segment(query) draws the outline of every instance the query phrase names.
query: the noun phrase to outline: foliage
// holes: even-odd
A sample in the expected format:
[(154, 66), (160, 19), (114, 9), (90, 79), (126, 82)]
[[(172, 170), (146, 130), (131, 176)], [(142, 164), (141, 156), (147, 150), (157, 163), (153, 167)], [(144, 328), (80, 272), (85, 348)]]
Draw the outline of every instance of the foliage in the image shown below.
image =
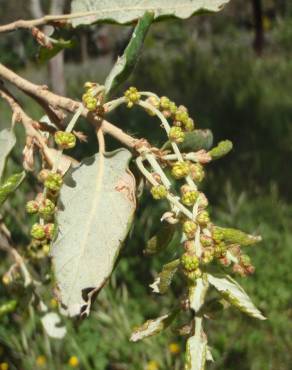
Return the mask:
[[(185, 284), (178, 278), (177, 273), (181, 271), (180, 262), (177, 247), (181, 237), (181, 229), (171, 236), (167, 251), (162, 245), (160, 256), (153, 259), (142, 257), (142, 251), (148, 239), (158, 231), (159, 217), (167, 211), (167, 203), (163, 201), (155, 206), (144, 191), (134, 226), (126, 242), (126, 248), (108, 287), (103, 290), (97, 300), (90, 317), (78, 326), (65, 318), (61, 318), (66, 324), (69, 339), (58, 341), (46, 338), (46, 334), (37, 340), (35, 348), (28, 348), (25, 342), (35, 340), (34, 336), (35, 328), (40, 333), (41, 327), (40, 312), (35, 304), (31, 304), (29, 315), (22, 305), (16, 309), (18, 313), (6, 317), (2, 335), (9, 347), (17, 347), (17, 352), (25, 354), (21, 359), (14, 355), (7, 355), (12, 366), (30, 368), (41, 365), (43, 355), (49, 368), (72, 367), (79, 364), (86, 369), (125, 368), (142, 368), (141, 362), (150, 368), (171, 368), (178, 369), (183, 366), (182, 351), (178, 354), (172, 353), (170, 348), (183, 348), (186, 344), (185, 338), (179, 343), (170, 343), (170, 339), (173, 335), (169, 329), (158, 337), (149, 339), (143, 344), (129, 344), (128, 340), (133, 327), (152, 317), (165, 317), (166, 313), (170, 312)], [(190, 353), (191, 362), (189, 368), (198, 368), (212, 354), (216, 361), (210, 368), (234, 368), (233, 359), (239, 356), (245, 361), (238, 366), (243, 369), (248, 368), (257, 370), (268, 367), (271, 362), (275, 368), (289, 368), (289, 354), (282, 356), (277, 353), (267, 350), (275, 340), (283, 351), (289, 339), (286, 335), (285, 319), (279, 323), (278, 314), (279, 310), (289, 314), (289, 307), (286, 282), (281, 288), (277, 283), (277, 293), (273, 304), (271, 294), (266, 278), (270, 273), (267, 263), (258, 270), (253, 278), (241, 282), (248, 291), (252, 292), (261, 310), (269, 316), (270, 321), (262, 325), (251, 324), (228, 311), (223, 313), (224, 320), (207, 321), (204, 331), (212, 334), (209, 339), (210, 349), (205, 341), (196, 343), (198, 336), (188, 341), (191, 348), (195, 343), (197, 348), (202, 347), (201, 364), (196, 364), (197, 357), (192, 358), (194, 351)], [(227, 199), (220, 197), (216, 184), (220, 183), (218, 174), (225, 180), (217, 169), (212, 166), (209, 177), (211, 184), (205, 188), (211, 191), (211, 199), (221, 200), (224, 204), (210, 208), (212, 219), (224, 226), (224, 230), (229, 230), (226, 239), (229, 243), (234, 242), (234, 230), (229, 227), (241, 227), (245, 230), (254, 230), (265, 236), (265, 251), (257, 247), (249, 249), (254, 258), (255, 265), (260, 266), (262, 261), (272, 257), (275, 241), (285, 246), (289, 241), (288, 225), (285, 224), (289, 214), (289, 207), (280, 204), (277, 196), (273, 193), (267, 198), (261, 198), (257, 202), (252, 199), (244, 198), (244, 194), (239, 197), (233, 195), (231, 189), (227, 186)], [(28, 301), (37, 303), (39, 296), (51, 312), (58, 312), (55, 301), (50, 302), (50, 290), (54, 284), (54, 278), (50, 278), (46, 283), (46, 290), (42, 289), (35, 293), (28, 293)], [(160, 272), (161, 265), (165, 265), (152, 286), (168, 291), (169, 297), (159, 297), (160, 307), (167, 307), (166, 311), (157, 306), (152, 298), (148, 298), (142, 285), (146, 280), (149, 284), (155, 277), (154, 271)], [(227, 306), (212, 291), (210, 307), (215, 310), (206, 312), (210, 318), (218, 316), (217, 307), (221, 309)], [(84, 151), (79, 143), (69, 154), (83, 159), (88, 156), (92, 146), (96, 146), (96, 141), (90, 143)], [(41, 279), (48, 275), (48, 258), (34, 260), (31, 266), (33, 270), (42, 268)], [(215, 80), (213, 73), (208, 76), (208, 69), (197, 63), (211, 87)], [(289, 274), (280, 268), (272, 273), (272, 278), (279, 276), (283, 282)], [(21, 336), (27, 339), (20, 340), (16, 334), (19, 323), (17, 316), (21, 317), (21, 323), (26, 323)], [(236, 182), (238, 166), (236, 159), (236, 147), (231, 163), (236, 167), (231, 176)], [(223, 124), (220, 130), (215, 131), (216, 136), (221, 135), (229, 127), (223, 117), (219, 117)], [(151, 251), (160, 249), (159, 238), (152, 238)], [(227, 86), (235, 79), (217, 82), (216, 87), (225, 85), (233, 92), (234, 86)], [(181, 332), (183, 317), (178, 317), (173, 329)], [(222, 94), (217, 99), (216, 90), (211, 88), (210, 92), (218, 103), (215, 110), (220, 106)], [(11, 291), (5, 292), (7, 299), (16, 297), (13, 285)], [(15, 198), (8, 202), (19, 204), (19, 196), (24, 198), (22, 194), (17, 193)], [(289, 249), (278, 248), (279, 258), (285, 253), (289, 254)], [(131, 130), (131, 120), (137, 122), (136, 111), (128, 121)], [(15, 225), (8, 215), (7, 222), (13, 231)], [(20, 276), (12, 276), (16, 283), (21, 284)], [(170, 344), (168, 351), (161, 351), (160, 347)], [(238, 331), (247, 331), (247, 336), (238, 336)], [(119, 120), (126, 122), (122, 118), (125, 113), (119, 110)], [(270, 207), (272, 198), (278, 207)], [(24, 183), (23, 191), (31, 191)], [(209, 110), (204, 117), (208, 118), (212, 115)], [(162, 135), (156, 135), (162, 145)], [(266, 206), (266, 218), (261, 215)], [(243, 60), (243, 64), (252, 62), (252, 56), (249, 61)], [(249, 237), (244, 234), (240, 234), (241, 239)], [(173, 263), (169, 263), (169, 257), (174, 258)], [(171, 185), (178, 189), (171, 178)], [(159, 278), (166, 283), (159, 285)], [(142, 66), (137, 68), (146, 68), (142, 59)], [(149, 133), (150, 137), (155, 137), (155, 133)], [(268, 258), (267, 252), (271, 247), (271, 252)], [(196, 299), (192, 305), (196, 310)], [(150, 131), (144, 127), (138, 130)], [(146, 52), (145, 61), (150, 57)], [(280, 236), (279, 229), (285, 230)], [(162, 62), (157, 58), (157, 66)], [(240, 149), (239, 153), (244, 153), (245, 149)], [(183, 149), (178, 142), (181, 151), (190, 149)], [(162, 196), (160, 191), (154, 194)], [(232, 64), (232, 59), (225, 58)], [(155, 70), (155, 63), (150, 66)], [(176, 72), (184, 70), (175, 68)], [(183, 100), (189, 96), (184, 94)], [(167, 148), (171, 149), (170, 141)], [(253, 94), (252, 89), (247, 94)], [(237, 137), (235, 132), (232, 139)], [(143, 266), (139, 263), (143, 259)], [(34, 215), (32, 220), (37, 221)], [(237, 112), (241, 113), (237, 106)], [(139, 251), (137, 256), (137, 244)], [(170, 282), (172, 286), (169, 291)]]

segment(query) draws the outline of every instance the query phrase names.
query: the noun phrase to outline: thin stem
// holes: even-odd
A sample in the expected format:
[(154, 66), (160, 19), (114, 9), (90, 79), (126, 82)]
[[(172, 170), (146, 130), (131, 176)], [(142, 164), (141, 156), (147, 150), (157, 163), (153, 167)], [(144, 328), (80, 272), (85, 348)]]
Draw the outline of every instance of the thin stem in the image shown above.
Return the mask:
[[(136, 160), (137, 167), (138, 167), (140, 171), (149, 182), (150, 183), (154, 186), (156, 186), (160, 184), (154, 179), (152, 175), (145, 167), (143, 163), (143, 159), (140, 155)], [(166, 198), (167, 198), (169, 202), (175, 206), (175, 207), (189, 218), (192, 219), (192, 213), (185, 207), (181, 204), (175, 196), (169, 193), (168, 193)]]
[(154, 93), (147, 91), (139, 91), (140, 95), (143, 96), (154, 97), (158, 99), (160, 98)]
[(157, 109), (151, 104), (145, 101), (140, 100), (137, 104), (144, 108), (153, 112), (160, 120), (167, 134), (168, 134), (170, 130), (170, 126), (167, 120), (159, 110)]
[[(159, 110), (149, 103), (145, 101), (139, 101), (138, 104), (139, 105), (144, 108), (153, 112), (160, 120), (168, 136), (170, 130), (170, 126), (167, 120), (164, 116)], [(178, 161), (179, 161), (183, 162), (184, 160), (182, 155), (176, 143), (175, 143), (171, 141), (171, 145), (175, 154), (177, 157)], [(197, 188), (196, 184), (194, 182), (190, 176), (188, 174), (185, 179), (187, 183), (191, 188), (196, 190)]]
[[(69, 112), (74, 113), (81, 103), (72, 99), (55, 94), (48, 90), (46, 86), (36, 85), (18, 75), (6, 67), (2, 64), (0, 64), (0, 78), (8, 81), (25, 93), (39, 98), (44, 102), (53, 107), (63, 109)], [(136, 145), (140, 143), (140, 139), (137, 139), (129, 135), (122, 130), (104, 119), (101, 126), (104, 133), (107, 133), (112, 136), (125, 145), (130, 148), (135, 149)], [(100, 118), (91, 113), (88, 109), (84, 109), (82, 116), (86, 118), (95, 127), (100, 126)]]
[[(79, 107), (76, 111), (66, 128), (65, 132), (69, 133), (73, 130), (78, 119), (82, 113), (84, 109), (83, 103), (82, 105), (81, 103)], [(52, 167), (52, 172), (57, 172), (61, 158), (62, 158), (63, 150), (64, 149), (59, 149), (57, 154), (56, 159), (54, 162), (53, 169)]]
[[(189, 160), (197, 163), (198, 162), (199, 162), (196, 156), (196, 153), (192, 152), (190, 153), (181, 153), (184, 160)], [(175, 154), (167, 154), (162, 156), (161, 159), (168, 161), (177, 161), (178, 159), (177, 155)]]
[(145, 153), (144, 155), (147, 160), (152, 167), (154, 171), (160, 175), (161, 179), (162, 182), (167, 189), (168, 189), (171, 187), (171, 183), (160, 166), (154, 155), (149, 153)]
[(125, 97), (121, 97), (116, 99), (115, 99), (104, 104), (104, 109), (106, 113), (108, 113), (112, 111), (122, 104), (126, 103), (127, 101)]

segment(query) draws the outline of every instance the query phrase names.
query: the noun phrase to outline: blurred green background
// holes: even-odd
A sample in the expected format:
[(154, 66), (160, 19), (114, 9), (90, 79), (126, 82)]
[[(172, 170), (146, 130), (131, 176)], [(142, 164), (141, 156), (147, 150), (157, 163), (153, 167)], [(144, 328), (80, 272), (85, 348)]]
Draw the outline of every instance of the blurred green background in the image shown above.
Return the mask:
[[(210, 201), (212, 219), (221, 226), (234, 226), (248, 232), (261, 234), (264, 240), (249, 252), (257, 271), (249, 278), (238, 279), (269, 320), (258, 322), (230, 309), (214, 320), (209, 320), (207, 326), (209, 341), (215, 360), (208, 368), (215, 370), (290, 370), (292, 360), (292, 300), (291, 295), (292, 227), (292, 157), (292, 4), (287, 0), (253, 1), (237, 0), (230, 3), (222, 12), (215, 15), (198, 17), (185, 21), (171, 21), (154, 25), (147, 37), (144, 51), (129, 84), (169, 97), (179, 104), (187, 106), (198, 127), (212, 129), (215, 143), (227, 138), (233, 141), (234, 149), (227, 157), (208, 166), (207, 177), (203, 187)], [(37, 313), (32, 309), (26, 310), (22, 301), (14, 313), (1, 317), (0, 338), (0, 363), (9, 363), (9, 370), (45, 369), (54, 370), (75, 368), (89, 370), (151, 370), (182, 369), (185, 338), (178, 337), (174, 330), (170, 329), (158, 336), (137, 344), (128, 341), (132, 328), (149, 318), (162, 314), (173, 304), (181, 288), (181, 282), (175, 282), (173, 292), (163, 297), (154, 296), (148, 287), (163, 264), (175, 257), (177, 245), (172, 245), (163, 256), (145, 258), (142, 252), (146, 241), (159, 228), (159, 220), (164, 204), (156, 204), (146, 193), (139, 202), (136, 219), (110, 283), (100, 294), (89, 318), (81, 322), (65, 321), (69, 334), (62, 340), (50, 340), (43, 331)], [(125, 46), (130, 29), (116, 26), (93, 26), (79, 31), (66, 31), (64, 37), (76, 39), (76, 48), (66, 50), (64, 75), (67, 95), (80, 99), (85, 81), (103, 81), (115, 58)], [(39, 48), (27, 31), (19, 31), (0, 35), (0, 60), (34, 83), (46, 83), (49, 79), (47, 67), (38, 61)], [(32, 173), (1, 211), (16, 244), (22, 251), (27, 246), (29, 225), (24, 210), (25, 203), (39, 187)], [(135, 108), (131, 111), (122, 107), (109, 118), (136, 137), (145, 137), (155, 145), (161, 144), (165, 139), (157, 121), (150, 118)], [(2, 24), (21, 17), (31, 18), (26, 2), (0, 0), (2, 12), (0, 18)], [(93, 131), (86, 122), (81, 121), (77, 127), (88, 135), (88, 144), (81, 144), (72, 154), (79, 159), (97, 151), (97, 145)], [(17, 127), (18, 144), (8, 162), (6, 176), (21, 168), (21, 154), (24, 137), (21, 127)], [(21, 287), (9, 289), (0, 284), (0, 303), (24, 295)], [(41, 110), (28, 98), (16, 92), (26, 111), (36, 119), (42, 116)], [(4, 102), (0, 102), (0, 126), (8, 125), (11, 119), (11, 113)], [(56, 309), (49, 282), (45, 292), (45, 299), (52, 309)], [(2, 262), (0, 270), (3, 275), (10, 263), (1, 251)], [(107, 137), (107, 149), (118, 147), (117, 143)], [(48, 7), (48, 1), (43, 1), (44, 8)], [(257, 4), (263, 5), (259, 13)], [(38, 266), (45, 271), (46, 266)]]

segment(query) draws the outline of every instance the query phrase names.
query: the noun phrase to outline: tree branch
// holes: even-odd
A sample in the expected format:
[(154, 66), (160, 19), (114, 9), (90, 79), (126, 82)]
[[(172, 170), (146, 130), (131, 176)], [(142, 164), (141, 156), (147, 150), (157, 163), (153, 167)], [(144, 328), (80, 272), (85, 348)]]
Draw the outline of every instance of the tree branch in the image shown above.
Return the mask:
[(18, 20), (14, 22), (4, 25), (0, 26), (0, 33), (3, 32), (9, 32), (14, 31), (20, 29), (30, 29), (34, 27), (47, 24), (54, 25), (58, 26), (61, 23), (66, 24), (68, 20), (79, 18), (92, 15), (96, 15), (96, 12), (92, 11), (93, 12), (83, 12), (70, 14), (58, 15), (47, 15), (37, 19), (29, 20)]
[(26, 131), (26, 135), (32, 137), (36, 140), (38, 145), (44, 154), (49, 164), (52, 165), (54, 159), (48, 147), (47, 146), (45, 138), (41, 135), (39, 131), (34, 127), (37, 123), (24, 112), (20, 105), (14, 97), (2, 86), (0, 88), (0, 96), (10, 105), (11, 109), (15, 115), (16, 121), (21, 121)]
[[(21, 121), (26, 131), (26, 135), (31, 137), (35, 139), (37, 144), (41, 150), (47, 161), (50, 166), (53, 166), (56, 156), (56, 150), (47, 146), (46, 140), (38, 130), (36, 127), (38, 127), (38, 122), (35, 121), (25, 113), (20, 105), (16, 99), (5, 87), (0, 85), (0, 95), (10, 106), (12, 110), (15, 117), (16, 121)], [(71, 163), (79, 163), (72, 158), (63, 155), (59, 170), (63, 173), (67, 170)]]
[[(48, 90), (47, 86), (43, 86), (37, 85), (21, 77), (6, 67), (2, 64), (0, 64), (0, 79), (3, 79), (11, 83), (27, 94), (31, 96), (37, 97), (49, 105), (54, 109), (60, 108), (72, 113), (74, 113), (80, 107), (80, 102), (53, 93)], [(85, 108), (82, 114), (86, 119), (96, 127), (101, 126), (103, 132), (113, 137), (131, 149), (137, 149), (137, 147), (141, 142), (141, 140), (134, 138), (106, 120), (104, 118), (101, 123), (100, 119)]]

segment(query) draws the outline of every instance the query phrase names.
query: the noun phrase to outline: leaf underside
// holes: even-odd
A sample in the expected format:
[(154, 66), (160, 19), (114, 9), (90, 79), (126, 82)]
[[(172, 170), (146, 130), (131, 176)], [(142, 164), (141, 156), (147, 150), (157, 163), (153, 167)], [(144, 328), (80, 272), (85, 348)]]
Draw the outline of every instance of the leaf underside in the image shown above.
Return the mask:
[(5, 128), (6, 129), (1, 130), (0, 133), (0, 180), (1, 180), (4, 170), (6, 162), (7, 157), (13, 148), (16, 142), (16, 139), (13, 131), (14, 130)]
[(261, 313), (255, 306), (249, 297), (241, 286), (233, 279), (227, 275), (223, 278), (219, 278), (212, 275), (208, 274), (208, 279), (209, 283), (215, 287), (227, 301), (237, 308), (241, 311), (252, 317), (262, 320), (266, 319)]
[(203, 370), (205, 369), (205, 365), (207, 358), (207, 340), (205, 335), (201, 329), (201, 333), (199, 335), (195, 335), (189, 338), (187, 342), (186, 349), (186, 353), (185, 370)]
[(135, 209), (135, 181), (132, 174), (128, 170), (128, 163), (132, 154), (127, 150), (122, 149), (102, 156), (98, 154), (83, 161), (80, 166), (68, 172), (60, 196), (59, 212), (57, 219), (59, 231), (57, 238), (53, 243), (52, 251), (53, 261), (57, 282), (60, 289), (62, 303), (70, 316), (89, 313), (92, 295), (103, 287), (110, 275), (122, 244), (129, 229)]
[(222, 9), (223, 6), (229, 2), (229, 0), (151, 0), (73, 0), (71, 6), (71, 13), (81, 13), (88, 12), (92, 13), (85, 16), (73, 18), (72, 23), (75, 27), (80, 25), (91, 24), (97, 22), (105, 22), (105, 21), (123, 24), (132, 22), (142, 17), (145, 12), (150, 11), (154, 13), (154, 19), (157, 20), (168, 18), (176, 18), (185, 19), (190, 17), (193, 15), (211, 12), (216, 12)]

